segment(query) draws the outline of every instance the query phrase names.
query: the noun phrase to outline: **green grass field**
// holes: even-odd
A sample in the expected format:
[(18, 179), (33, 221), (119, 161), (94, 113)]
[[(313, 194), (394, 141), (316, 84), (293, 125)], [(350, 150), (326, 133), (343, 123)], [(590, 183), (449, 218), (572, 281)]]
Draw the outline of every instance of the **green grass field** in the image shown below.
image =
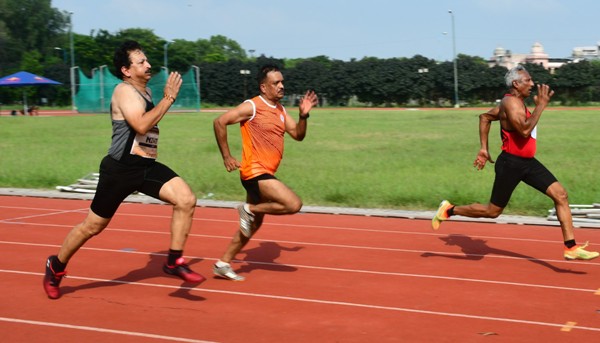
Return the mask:
[[(305, 205), (341, 206), (419, 210), (436, 208), (440, 200), (445, 198), (457, 204), (488, 201), (494, 173), (490, 165), (483, 171), (476, 171), (471, 165), (479, 149), (478, 132), (478, 114), (483, 111), (470, 109), (414, 110), (317, 109), (312, 111), (307, 138), (301, 143), (287, 137), (284, 158), (277, 175), (303, 198)], [(106, 154), (110, 141), (110, 118), (106, 114), (68, 117), (0, 117), (0, 187), (53, 189), (59, 185), (68, 185), (90, 172), (96, 172), (101, 158)], [(600, 116), (594, 110), (577, 110), (547, 109), (538, 126), (538, 159), (548, 167), (568, 190), (571, 204), (600, 202), (597, 172), (600, 168), (597, 152), (600, 141), (595, 129), (600, 123)], [(187, 180), (200, 199), (214, 193), (212, 199), (241, 201), (245, 197), (237, 172), (226, 173), (212, 132), (212, 121), (219, 113), (169, 114), (160, 124), (161, 132), (159, 160), (170, 166)], [(523, 184), (517, 188), (505, 213), (544, 216), (553, 205), (550, 199)], [(496, 122), (492, 128), (490, 147), (494, 157), (500, 152), (499, 126)], [(231, 148), (240, 156), (239, 127), (231, 126), (229, 130)], [(297, 109), (287, 109), (296, 116)]]

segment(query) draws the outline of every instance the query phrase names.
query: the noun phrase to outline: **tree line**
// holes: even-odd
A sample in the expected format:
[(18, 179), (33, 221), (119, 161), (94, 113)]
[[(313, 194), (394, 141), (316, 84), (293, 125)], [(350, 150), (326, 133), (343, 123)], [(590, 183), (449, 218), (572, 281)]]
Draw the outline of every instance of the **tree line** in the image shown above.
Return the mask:
[[(179, 39), (169, 42), (153, 33), (152, 29), (130, 28), (113, 33), (100, 29), (86, 35), (70, 32), (70, 13), (57, 10), (46, 0), (2, 0), (0, 4), (0, 77), (22, 70), (41, 75), (62, 82), (63, 86), (53, 87), (47, 86), (28, 89), (28, 97), (39, 104), (44, 97), (50, 105), (70, 105), (71, 37), (73, 42), (73, 64), (89, 75), (98, 67), (106, 64), (112, 72), (112, 56), (115, 48), (125, 39), (133, 39), (141, 43), (155, 71), (163, 67), (166, 49), (169, 69), (186, 73), (192, 65), (200, 68), (200, 89), (202, 102), (224, 106), (234, 105), (257, 92), (257, 85), (254, 76), (262, 64), (273, 63), (283, 69), (287, 95), (303, 94), (306, 89), (314, 89), (331, 106), (454, 106), (454, 67), (452, 61), (438, 61), (420, 55), (385, 59), (369, 57), (347, 61), (337, 60), (324, 56), (300, 59), (285, 59), (263, 56), (249, 56), (237, 42), (220, 35), (194, 41)], [(583, 61), (564, 65), (551, 73), (539, 65), (525, 64), (536, 82), (549, 84), (557, 92), (553, 99), (566, 106), (600, 101), (600, 61)], [(490, 103), (501, 97), (505, 91), (504, 80), (506, 68), (498, 66), (489, 67), (484, 58), (459, 54), (457, 58), (458, 84), (458, 97), (463, 105)], [(22, 90), (1, 87), (0, 102), (4, 104), (15, 104), (22, 98)]]

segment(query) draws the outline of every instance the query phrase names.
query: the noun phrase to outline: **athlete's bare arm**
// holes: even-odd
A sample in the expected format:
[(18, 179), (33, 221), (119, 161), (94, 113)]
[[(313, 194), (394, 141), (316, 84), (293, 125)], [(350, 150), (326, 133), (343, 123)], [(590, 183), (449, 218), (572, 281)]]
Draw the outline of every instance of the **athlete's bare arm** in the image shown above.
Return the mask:
[(318, 104), (318, 97), (315, 92), (311, 90), (312, 91), (307, 91), (300, 101), (299, 106), (299, 118), (298, 123), (288, 115), (285, 122), (286, 132), (294, 139), (298, 141), (302, 141), (306, 135), (307, 129), (307, 117), (311, 109)]
[(473, 165), (479, 170), (482, 170), (485, 166), (487, 162), (494, 163), (494, 161), (491, 157), (489, 153), (489, 145), (488, 143), (489, 133), (491, 126), (491, 122), (499, 120), (500, 105), (495, 107), (484, 113), (480, 114), (479, 119), (479, 127), (480, 145), (480, 149), (476, 158)]
[[(124, 82), (120, 84), (116, 87), (111, 100), (112, 112), (112, 118), (115, 120), (126, 120), (128, 123), (137, 133), (144, 134), (159, 122), (164, 116), (173, 103), (179, 92), (182, 82), (180, 74), (173, 71), (168, 78), (165, 87), (164, 92), (168, 97), (163, 98), (153, 109), (147, 112), (145, 110), (145, 102), (140, 93), (131, 84)], [(149, 89), (145, 91), (151, 96)]]
[(224, 113), (213, 121), (215, 137), (221, 153), (226, 170), (230, 172), (239, 168), (241, 164), (231, 154), (228, 143), (227, 132), (227, 126), (238, 123), (251, 118), (254, 110), (252, 104), (249, 102), (245, 102)]
[(506, 115), (506, 127), (503, 124), (503, 128), (516, 131), (524, 137), (529, 137), (541, 117), (542, 113), (548, 104), (555, 91), (549, 89), (549, 85), (541, 84), (543, 85), (537, 84), (537, 95), (533, 97), (536, 104), (535, 110), (528, 119), (527, 119), (525, 106), (522, 100), (516, 97), (505, 97), (502, 101)]

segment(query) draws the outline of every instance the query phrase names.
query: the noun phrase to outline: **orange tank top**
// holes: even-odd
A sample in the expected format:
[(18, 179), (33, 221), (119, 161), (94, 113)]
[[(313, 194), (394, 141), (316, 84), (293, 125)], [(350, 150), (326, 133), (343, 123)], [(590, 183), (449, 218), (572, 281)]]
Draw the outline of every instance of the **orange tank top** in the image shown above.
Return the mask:
[(286, 112), (284, 107), (280, 104), (275, 105), (271, 105), (264, 100), (261, 96), (258, 96), (246, 101), (251, 103), (253, 107), (253, 116), (249, 119), (240, 123), (242, 143), (242, 160), (240, 170), (240, 175), (242, 180), (247, 180), (258, 176), (262, 174), (269, 174), (274, 175), (277, 170), (283, 156)]

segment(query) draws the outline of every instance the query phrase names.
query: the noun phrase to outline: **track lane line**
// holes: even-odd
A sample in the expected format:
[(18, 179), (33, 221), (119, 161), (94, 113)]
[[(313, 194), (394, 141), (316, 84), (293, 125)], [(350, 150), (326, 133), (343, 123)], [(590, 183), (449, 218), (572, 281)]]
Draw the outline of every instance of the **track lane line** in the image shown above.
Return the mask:
[(54, 327), (87, 331), (114, 334), (128, 336), (132, 336), (155, 339), (174, 341), (178, 342), (199, 343), (217, 343), (212, 341), (200, 340), (178, 337), (138, 332), (118, 330), (96, 327), (76, 325), (43, 321), (38, 321), (4, 317), (0, 317), (0, 321), (12, 323), (34, 325), (39, 326)]
[[(340, 268), (321, 266), (314, 266), (298, 264), (286, 264), (257, 261), (239, 260), (232, 260), (236, 263), (243, 263), (251, 265), (262, 265), (297, 268), (300, 269), (309, 269), (323, 271), (331, 271), (345, 273), (352, 273), (376, 275), (385, 275), (402, 277), (417, 278), (440, 280), (447, 280), (465, 282), (490, 284), (511, 286), (570, 291), (596, 293), (598, 289), (589, 289), (539, 284), (491, 280), (467, 278), (438, 275), (408, 273), (380, 271), (357, 269)], [(168, 254), (162, 254), (149, 252), (133, 251), (117, 249), (107, 249), (101, 248), (81, 247), (82, 250), (117, 253), (134, 254), (148, 256), (152, 255), (165, 257)], [(192, 256), (186, 255), (185, 258), (190, 259), (197, 259), (217, 262), (218, 258), (201, 256)], [(20, 243), (16, 242), (16, 244), (20, 245), (42, 247), (60, 247), (57, 245), (36, 244), (26, 243)], [(0, 272), (19, 272), (14, 270), (6, 270), (0, 269)], [(0, 241), (0, 244), (11, 244), (15, 242)]]
[[(148, 287), (153, 287), (184, 290), (189, 291), (241, 296), (251, 297), (307, 303), (320, 304), (336, 306), (359, 308), (410, 313), (439, 316), (490, 321), (539, 326), (554, 327), (559, 330), (566, 325), (563, 323), (554, 323), (521, 319), (486, 316), (465, 314), (463, 313), (413, 309), (400, 307), (375, 305), (349, 302), (324, 300), (301, 297), (282, 296), (278, 295), (221, 290), (214, 289), (167, 285), (163, 284), (155, 284), (139, 282), (132, 282), (95, 278), (72, 276), (68, 278), (96, 282), (114, 283)], [(591, 327), (572, 325), (572, 329), (600, 332), (600, 327)], [(19, 274), (42, 277), (44, 273), (22, 272), (15, 272)], [(5, 270), (0, 270), (0, 272), (12, 272)]]

